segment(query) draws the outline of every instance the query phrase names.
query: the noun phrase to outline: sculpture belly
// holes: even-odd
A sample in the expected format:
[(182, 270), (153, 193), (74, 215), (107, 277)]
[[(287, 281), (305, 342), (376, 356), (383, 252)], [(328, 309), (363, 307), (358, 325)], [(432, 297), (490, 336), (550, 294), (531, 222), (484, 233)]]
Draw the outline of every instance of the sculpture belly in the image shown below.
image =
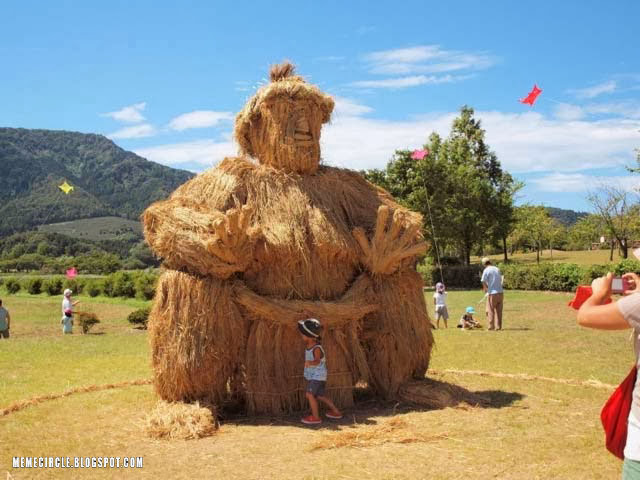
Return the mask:
[(256, 254), (256, 258), (252, 265), (244, 273), (244, 280), (248, 287), (257, 293), (264, 295), (271, 295), (289, 299), (332, 300), (340, 298), (358, 273), (358, 265), (352, 250), (342, 245), (313, 245), (310, 249), (306, 245), (301, 249), (293, 249), (289, 246), (277, 245), (266, 243)]

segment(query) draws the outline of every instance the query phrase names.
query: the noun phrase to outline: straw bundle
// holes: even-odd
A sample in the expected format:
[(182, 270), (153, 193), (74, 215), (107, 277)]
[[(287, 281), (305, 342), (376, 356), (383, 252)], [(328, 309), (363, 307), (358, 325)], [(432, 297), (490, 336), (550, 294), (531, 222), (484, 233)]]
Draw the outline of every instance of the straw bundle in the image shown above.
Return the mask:
[[(323, 337), (329, 368), (328, 391), (338, 406), (352, 405), (354, 385), (359, 381), (371, 381), (376, 391), (387, 398), (396, 395), (400, 384), (416, 373), (424, 377), (433, 341), (422, 293), (422, 281), (415, 271), (415, 258), (425, 247), (420, 233), (421, 217), (402, 208), (386, 193), (350, 170), (320, 166), (308, 153), (319, 144), (319, 125), (328, 120), (334, 101), (297, 77), (287, 65), (273, 72), (274, 81), (259, 91), (238, 116), (236, 130), (243, 152), (258, 156), (259, 164), (245, 157), (223, 159), (217, 166), (182, 185), (166, 200), (153, 204), (144, 214), (145, 237), (154, 251), (164, 258), (165, 272), (160, 280), (149, 322), (156, 390), (161, 397), (170, 401), (204, 399), (219, 403), (232, 396), (243, 400), (249, 413), (278, 414), (300, 410), (305, 407), (302, 376), (303, 346), (295, 322), (308, 314), (319, 319), (325, 327)], [(307, 119), (315, 147), (295, 133), (307, 127), (296, 119), (293, 143), (287, 139), (286, 119), (297, 114), (299, 105)], [(288, 147), (296, 151), (289, 158)]]
[(218, 428), (218, 423), (215, 417), (215, 410), (203, 407), (198, 403), (193, 404), (175, 403), (169, 403), (160, 401), (152, 411), (146, 416), (145, 423), (145, 431), (148, 437), (159, 439), (196, 439), (213, 435)]

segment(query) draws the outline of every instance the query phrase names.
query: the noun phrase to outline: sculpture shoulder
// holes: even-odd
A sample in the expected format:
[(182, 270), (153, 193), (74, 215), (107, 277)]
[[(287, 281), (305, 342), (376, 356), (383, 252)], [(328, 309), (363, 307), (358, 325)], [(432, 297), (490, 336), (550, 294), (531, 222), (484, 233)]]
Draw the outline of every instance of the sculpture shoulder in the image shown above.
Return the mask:
[(218, 165), (199, 174), (176, 189), (170, 196), (170, 200), (186, 204), (200, 205), (221, 210), (223, 211), (231, 207), (232, 203), (238, 202), (242, 204), (246, 199), (248, 185), (258, 166), (244, 157), (225, 157)]
[(403, 206), (387, 191), (381, 187), (370, 182), (360, 173), (356, 171), (342, 168), (324, 166), (319, 173), (326, 176), (327, 180), (338, 185), (342, 185), (342, 189), (351, 194), (358, 203), (375, 206), (376, 211), (379, 205), (385, 205), (395, 211), (398, 210), (406, 212), (411, 223), (422, 223), (422, 217), (420, 213), (411, 210)]

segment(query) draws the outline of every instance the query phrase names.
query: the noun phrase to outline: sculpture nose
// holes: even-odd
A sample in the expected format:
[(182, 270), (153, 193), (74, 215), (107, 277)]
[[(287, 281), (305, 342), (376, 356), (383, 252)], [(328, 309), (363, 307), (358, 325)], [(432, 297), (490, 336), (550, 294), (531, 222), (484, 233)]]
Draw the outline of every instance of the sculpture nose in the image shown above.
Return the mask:
[(314, 140), (308, 120), (304, 111), (296, 111), (290, 118), (287, 127), (286, 135), (288, 139), (287, 143), (291, 142), (298, 146), (311, 146), (314, 144)]

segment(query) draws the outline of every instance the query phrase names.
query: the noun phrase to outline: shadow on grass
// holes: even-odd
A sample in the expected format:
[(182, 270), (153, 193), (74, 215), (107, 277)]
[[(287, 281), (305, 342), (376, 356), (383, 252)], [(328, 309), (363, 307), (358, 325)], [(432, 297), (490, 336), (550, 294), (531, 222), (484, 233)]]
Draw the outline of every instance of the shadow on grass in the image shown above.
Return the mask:
[(248, 416), (242, 413), (242, 404), (228, 404), (217, 412), (221, 424), (264, 426), (281, 426), (320, 429), (338, 430), (343, 426), (366, 425), (375, 425), (379, 423), (374, 417), (389, 417), (410, 412), (440, 410), (447, 408), (470, 409), (499, 409), (513, 406), (517, 402), (526, 397), (523, 393), (498, 390), (471, 391), (457, 385), (433, 379), (412, 380), (401, 387), (397, 399), (392, 401), (384, 401), (376, 398), (373, 391), (368, 387), (354, 389), (355, 405), (343, 411), (343, 418), (339, 420), (324, 419), (321, 425), (310, 426), (302, 424), (300, 418), (308, 413), (300, 412), (280, 417), (272, 416)]

